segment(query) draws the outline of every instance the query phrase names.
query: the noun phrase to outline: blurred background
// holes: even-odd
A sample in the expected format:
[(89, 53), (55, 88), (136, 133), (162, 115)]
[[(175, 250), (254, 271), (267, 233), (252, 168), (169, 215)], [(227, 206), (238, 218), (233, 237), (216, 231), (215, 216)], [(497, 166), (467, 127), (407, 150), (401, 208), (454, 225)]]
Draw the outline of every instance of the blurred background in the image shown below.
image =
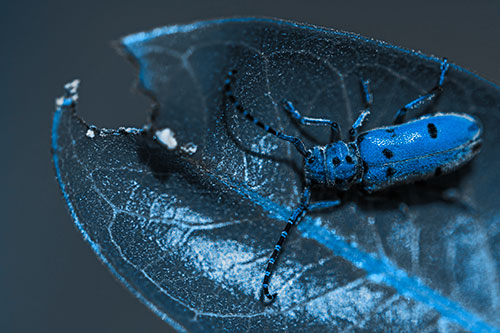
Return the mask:
[(56, 183), (50, 155), (50, 132), (55, 98), (62, 94), (63, 84), (75, 78), (81, 78), (79, 113), (86, 121), (99, 127), (143, 126), (151, 101), (133, 90), (137, 70), (113, 49), (112, 42), (126, 35), (160, 26), (213, 18), (236, 16), (263, 16), (284, 18), (353, 32), (438, 56), (446, 56), (452, 61), (500, 85), (500, 2), (496, 0), (468, 1), (376, 1), (249, 1), (203, 0), (81, 1), (67, 0), (62, 1), (17, 1), (3, 4), (0, 12), (1, 40), (0, 64), (1, 138), (2, 150), (1, 167), (0, 277), (0, 332), (164, 332), (172, 330), (122, 287), (99, 261), (74, 226)]

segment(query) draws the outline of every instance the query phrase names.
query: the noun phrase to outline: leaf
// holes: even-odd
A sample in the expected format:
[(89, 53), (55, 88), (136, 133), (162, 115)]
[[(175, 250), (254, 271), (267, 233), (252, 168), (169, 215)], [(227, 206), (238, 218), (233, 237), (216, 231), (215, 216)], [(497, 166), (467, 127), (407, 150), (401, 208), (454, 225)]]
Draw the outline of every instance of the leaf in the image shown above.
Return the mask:
[[(439, 77), (439, 59), (352, 34), (275, 19), (241, 18), (167, 27), (126, 37), (121, 42), (126, 53), (139, 65), (141, 88), (158, 103), (146, 129), (105, 130), (86, 125), (75, 113), (75, 92), (71, 85), (55, 114), (52, 140), (57, 178), (72, 215), (83, 236), (121, 282), (155, 312), (178, 330), (371, 330), (449, 330), (494, 331), (500, 329), (500, 204), (496, 186), (500, 181), (499, 87), (455, 65), (451, 66), (440, 99), (425, 110), (408, 115), (413, 118), (424, 112), (460, 112), (478, 116), (484, 127), (484, 144), (481, 153), (470, 163), (455, 173), (369, 195), (355, 189), (344, 193), (316, 189), (313, 198), (341, 197), (343, 204), (338, 208), (307, 215), (290, 237), (271, 282), (271, 289), (278, 292), (278, 300), (266, 308), (259, 300), (263, 271), (283, 225), (297, 204), (303, 187), (302, 159), (291, 145), (272, 137), (238, 115), (224, 100), (221, 89), (227, 72), (236, 69), (235, 94), (242, 105), (264, 122), (289, 133), (303, 137), (308, 146), (328, 143), (328, 129), (298, 127), (281, 108), (282, 99), (292, 100), (303, 114), (338, 121), (345, 133), (362, 107), (360, 78), (369, 79), (375, 102), (365, 130), (390, 124), (397, 109), (431, 88)], [(155, 131), (170, 128), (178, 144), (172, 151), (153, 138)]]

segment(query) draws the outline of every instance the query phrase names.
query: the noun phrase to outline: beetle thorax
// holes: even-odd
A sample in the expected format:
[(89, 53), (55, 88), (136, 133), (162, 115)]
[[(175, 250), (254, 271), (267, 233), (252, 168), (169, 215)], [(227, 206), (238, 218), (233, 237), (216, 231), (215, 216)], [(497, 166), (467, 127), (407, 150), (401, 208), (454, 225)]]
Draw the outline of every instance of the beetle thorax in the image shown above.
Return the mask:
[(305, 164), (304, 169), (307, 182), (321, 184), (330, 187), (334, 187), (343, 190), (347, 190), (353, 184), (362, 178), (362, 164), (357, 147), (354, 143), (347, 143), (339, 141), (325, 146), (316, 146), (311, 151), (311, 156), (305, 160)]

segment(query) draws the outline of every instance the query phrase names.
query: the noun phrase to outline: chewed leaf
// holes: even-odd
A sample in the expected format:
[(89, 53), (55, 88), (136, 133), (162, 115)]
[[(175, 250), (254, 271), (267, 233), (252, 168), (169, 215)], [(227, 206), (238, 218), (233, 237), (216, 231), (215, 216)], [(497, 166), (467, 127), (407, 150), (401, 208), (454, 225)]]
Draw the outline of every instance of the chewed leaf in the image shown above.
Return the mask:
[(76, 84), (67, 85), (67, 95), (59, 100), (54, 119), (52, 140), (57, 178), (76, 224), (99, 257), (123, 283), (151, 309), (178, 330), (371, 330), (452, 330), (491, 331), (500, 330), (500, 199), (496, 194), (500, 178), (499, 166), (500, 146), (500, 88), (452, 64), (437, 102), (409, 115), (410, 119), (424, 112), (451, 112), (472, 114), (483, 123), (484, 140), (481, 152), (471, 163), (454, 173), (368, 195), (355, 189), (345, 192), (316, 189), (312, 198), (342, 198), (342, 206), (307, 215), (290, 235), (272, 279), (272, 289), (279, 294), (272, 306), (264, 306), (259, 300), (264, 268), (281, 229), (298, 202), (303, 186), (302, 158), (290, 144), (276, 139), (240, 116), (224, 98), (222, 90), (227, 73), (236, 69), (234, 93), (242, 105), (265, 123), (302, 138), (309, 147), (329, 142), (329, 128), (301, 128), (283, 111), (282, 100), (290, 100), (306, 116), (328, 118), (338, 122), (345, 133), (363, 107), (361, 80), (369, 80), (374, 104), (363, 130), (390, 124), (397, 109), (434, 86), (439, 77), (439, 59), (352, 34), (279, 20), (247, 18), (212, 21), (162, 28), (124, 38), (121, 45), (139, 66), (141, 87), (158, 103), (149, 124), (142, 129), (106, 130), (87, 125), (76, 115)]

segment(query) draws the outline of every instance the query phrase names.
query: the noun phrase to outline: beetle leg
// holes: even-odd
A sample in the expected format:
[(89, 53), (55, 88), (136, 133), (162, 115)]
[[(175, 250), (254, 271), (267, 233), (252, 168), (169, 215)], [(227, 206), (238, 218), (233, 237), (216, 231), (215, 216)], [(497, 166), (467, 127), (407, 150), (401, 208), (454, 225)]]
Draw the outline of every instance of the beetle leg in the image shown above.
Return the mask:
[(363, 80), (362, 78), (361, 82), (364, 98), (364, 108), (354, 123), (349, 131), (349, 134), (352, 140), (356, 138), (358, 133), (358, 128), (362, 126), (364, 121), (369, 114), (372, 106), (373, 100), (373, 96), (369, 89), (369, 80)]
[(296, 119), (300, 124), (307, 125), (325, 125), (330, 126), (332, 132), (331, 141), (337, 139), (341, 139), (340, 130), (339, 124), (335, 122), (328, 119), (317, 118), (313, 118), (302, 116), (298, 110), (294, 106), (292, 102), (288, 101), (283, 101), (283, 107), (286, 112), (290, 114), (292, 118)]
[(438, 80), (435, 86), (425, 94), (421, 96), (410, 102), (397, 111), (393, 123), (395, 124), (399, 124), (403, 122), (407, 111), (415, 109), (419, 107), (423, 104), (433, 100), (441, 93), (446, 74), (450, 66), (448, 60), (444, 57), (441, 63), (441, 72)]

